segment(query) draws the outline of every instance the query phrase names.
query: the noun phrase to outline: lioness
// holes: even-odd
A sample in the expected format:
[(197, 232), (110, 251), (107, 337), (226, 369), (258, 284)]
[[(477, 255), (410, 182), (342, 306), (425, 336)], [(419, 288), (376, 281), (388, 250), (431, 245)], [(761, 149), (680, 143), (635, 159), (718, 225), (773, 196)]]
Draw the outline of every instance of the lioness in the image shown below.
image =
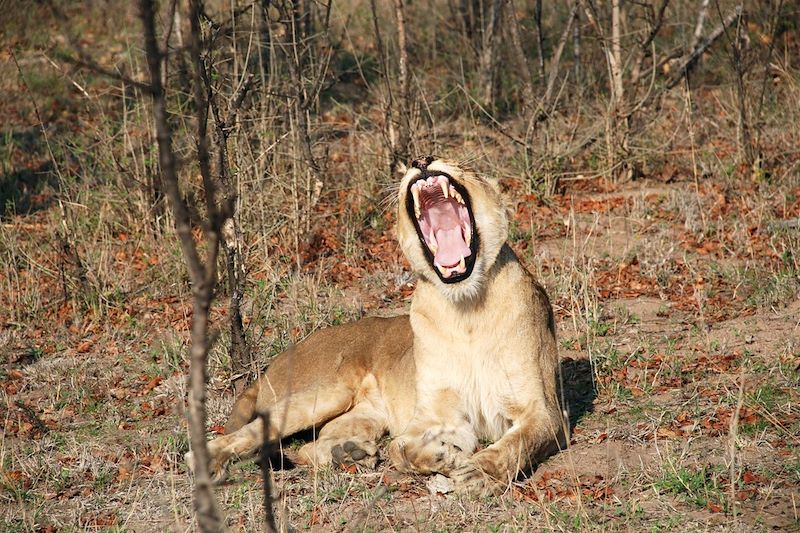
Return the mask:
[[(454, 162), (427, 156), (414, 161), (399, 185), (397, 234), (401, 248), (419, 277), (409, 316), (367, 319), (319, 331), (275, 358), (263, 377), (239, 398), (226, 426), (226, 434), (209, 443), (212, 477), (221, 480), (229, 460), (254, 453), (264, 440), (262, 421), (254, 416), (261, 411), (270, 412), (269, 438), (274, 440), (308, 428), (319, 429), (315, 439), (298, 450), (298, 462), (309, 464), (348, 463), (374, 467), (378, 457), (377, 439), (388, 432), (393, 438), (388, 450), (389, 459), (400, 470), (449, 475), (460, 490), (479, 495), (500, 492), (520, 472), (564, 445), (567, 431), (557, 392), (558, 357), (553, 313), (545, 291), (522, 266), (506, 241), (508, 220), (495, 183)], [(480, 441), (492, 442), (478, 451)]]

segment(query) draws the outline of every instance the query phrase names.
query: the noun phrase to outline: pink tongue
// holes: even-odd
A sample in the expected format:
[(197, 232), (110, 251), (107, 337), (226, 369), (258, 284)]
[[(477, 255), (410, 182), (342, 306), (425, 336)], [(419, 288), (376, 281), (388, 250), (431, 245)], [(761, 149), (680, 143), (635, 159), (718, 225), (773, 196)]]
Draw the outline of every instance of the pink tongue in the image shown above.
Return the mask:
[(462, 235), (462, 231), (460, 225), (450, 229), (438, 229), (435, 233), (438, 248), (434, 258), (435, 262), (444, 267), (451, 267), (455, 266), (460, 262), (461, 258), (470, 255), (471, 251), (466, 244)]

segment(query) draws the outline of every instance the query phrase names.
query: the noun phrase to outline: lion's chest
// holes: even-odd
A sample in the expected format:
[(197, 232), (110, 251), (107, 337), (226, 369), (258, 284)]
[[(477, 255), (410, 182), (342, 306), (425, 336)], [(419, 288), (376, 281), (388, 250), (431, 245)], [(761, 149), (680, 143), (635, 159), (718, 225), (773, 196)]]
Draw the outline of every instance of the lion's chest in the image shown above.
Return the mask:
[(533, 379), (530, 355), (531, 347), (523, 325), (516, 325), (513, 314), (499, 320), (495, 316), (491, 321), (480, 315), (461, 320), (456, 324), (448, 324), (446, 320), (421, 323), (415, 329), (415, 356), (417, 367), (419, 398), (434, 397), (436, 390), (449, 389), (460, 399), (460, 407), (480, 437), (495, 440), (508, 430), (512, 422), (510, 413), (528, 402)]

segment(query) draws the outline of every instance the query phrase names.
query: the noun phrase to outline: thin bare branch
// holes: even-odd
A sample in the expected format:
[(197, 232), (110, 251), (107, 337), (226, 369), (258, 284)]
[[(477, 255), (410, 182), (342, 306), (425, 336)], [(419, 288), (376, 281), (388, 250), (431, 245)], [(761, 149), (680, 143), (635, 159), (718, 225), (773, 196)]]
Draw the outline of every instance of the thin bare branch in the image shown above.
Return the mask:
[(201, 261), (192, 234), (188, 208), (180, 192), (175, 157), (172, 147), (172, 132), (169, 124), (165, 88), (162, 84), (162, 66), (163, 52), (159, 49), (155, 28), (155, 7), (152, 0), (140, 0), (140, 15), (143, 25), (145, 48), (152, 89), (153, 110), (159, 151), (159, 161), (165, 188), (171, 204), (180, 243), (192, 283), (193, 305), (190, 356), (189, 430), (191, 444), (195, 459), (194, 501), (200, 530), (210, 532), (221, 531), (223, 524), (214, 495), (208, 468), (208, 454), (205, 429), (206, 418), (205, 401), (207, 374), (206, 360), (211, 343), (209, 337), (209, 313), (215, 280), (218, 249), (218, 234), (212, 223), (220, 219), (213, 202), (207, 203), (211, 225), (206, 232), (208, 251), (205, 264)]
[(722, 23), (707, 37), (701, 40), (691, 53), (684, 57), (680, 62), (676, 70), (676, 74), (666, 83), (666, 88), (670, 89), (679, 84), (684, 77), (688, 76), (693, 69), (704, 52), (713, 45), (716, 40), (724, 33), (726, 28), (735, 22), (738, 18), (742, 10), (742, 5), (737, 5), (733, 12), (723, 19)]
[(553, 91), (555, 87), (556, 80), (558, 79), (560, 61), (573, 25), (577, 19), (580, 5), (579, 2), (575, 1), (572, 8), (563, 31), (560, 37), (555, 51), (549, 67), (549, 74), (542, 106), (546, 114), (552, 102)]

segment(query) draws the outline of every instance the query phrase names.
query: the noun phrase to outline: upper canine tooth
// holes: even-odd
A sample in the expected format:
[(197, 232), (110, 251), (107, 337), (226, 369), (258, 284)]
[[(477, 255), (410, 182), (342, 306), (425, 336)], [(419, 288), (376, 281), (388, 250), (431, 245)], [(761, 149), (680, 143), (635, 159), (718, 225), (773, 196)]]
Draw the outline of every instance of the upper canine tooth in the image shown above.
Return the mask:
[(419, 218), (420, 214), (419, 190), (417, 186), (412, 186), (411, 191), (414, 202), (414, 207), (417, 218)]
[(466, 226), (464, 230), (465, 235), (465, 239), (467, 247), (470, 247), (471, 243), (472, 233), (471, 228), (470, 226)]
[(444, 198), (447, 199), (449, 198), (449, 191), (448, 184), (446, 180), (443, 180), (439, 182), (443, 193)]

